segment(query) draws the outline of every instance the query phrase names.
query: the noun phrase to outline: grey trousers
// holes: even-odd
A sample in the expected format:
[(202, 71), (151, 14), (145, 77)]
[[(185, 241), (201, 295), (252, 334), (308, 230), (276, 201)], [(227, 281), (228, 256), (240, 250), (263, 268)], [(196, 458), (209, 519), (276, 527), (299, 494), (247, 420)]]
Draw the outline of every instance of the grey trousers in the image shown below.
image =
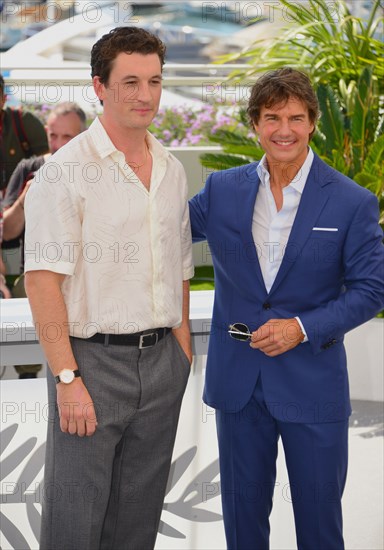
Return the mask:
[[(189, 362), (172, 332), (153, 347), (140, 350), (135, 347), (94, 343), (79, 339), (71, 339), (74, 353), (84, 382), (95, 404), (98, 426), (93, 436), (81, 438), (61, 432), (57, 411), (51, 416), (48, 428), (46, 457), (42, 504), (43, 506), (40, 550), (150, 550), (154, 547), (165, 493), (181, 404), (190, 370)], [(56, 407), (56, 385), (50, 372), (48, 378), (49, 406)]]

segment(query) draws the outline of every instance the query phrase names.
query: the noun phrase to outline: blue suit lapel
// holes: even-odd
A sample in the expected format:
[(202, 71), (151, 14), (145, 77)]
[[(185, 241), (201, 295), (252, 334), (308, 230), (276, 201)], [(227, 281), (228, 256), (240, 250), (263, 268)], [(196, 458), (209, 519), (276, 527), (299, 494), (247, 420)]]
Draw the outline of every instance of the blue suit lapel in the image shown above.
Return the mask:
[(252, 234), (252, 222), (255, 202), (260, 182), (256, 169), (258, 163), (252, 163), (243, 167), (239, 179), (236, 191), (237, 207), (237, 215), (242, 242), (243, 250), (247, 257), (250, 266), (254, 266), (255, 270), (255, 274), (259, 282), (265, 290), (264, 282), (256, 249)]
[(310, 236), (318, 218), (329, 198), (330, 194), (324, 187), (332, 182), (327, 176), (327, 165), (315, 155), (314, 159), (300, 202), (281, 265), (269, 294), (272, 294), (283, 280), (295, 262), (295, 258), (299, 257), (303, 247)]

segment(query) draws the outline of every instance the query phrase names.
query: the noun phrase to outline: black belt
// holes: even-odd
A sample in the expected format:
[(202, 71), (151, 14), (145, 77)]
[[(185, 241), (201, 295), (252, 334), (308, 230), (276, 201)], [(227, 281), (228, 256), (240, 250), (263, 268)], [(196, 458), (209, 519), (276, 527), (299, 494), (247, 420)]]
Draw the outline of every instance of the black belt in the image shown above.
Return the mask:
[(86, 341), (101, 343), (107, 346), (110, 345), (120, 345), (135, 346), (141, 349), (154, 346), (173, 329), (167, 327), (165, 328), (161, 328), (130, 334), (110, 334), (96, 333)]

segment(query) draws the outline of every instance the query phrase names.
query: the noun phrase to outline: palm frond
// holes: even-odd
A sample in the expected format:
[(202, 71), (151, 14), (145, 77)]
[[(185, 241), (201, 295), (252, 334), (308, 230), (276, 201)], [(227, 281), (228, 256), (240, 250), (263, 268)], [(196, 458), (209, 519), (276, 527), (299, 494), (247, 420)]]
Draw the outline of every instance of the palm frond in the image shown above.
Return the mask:
[(321, 129), (326, 138), (325, 145), (326, 150), (329, 154), (333, 149), (342, 149), (344, 140), (344, 118), (336, 96), (330, 86), (320, 85), (318, 88), (317, 92), (321, 113)]
[[(379, 177), (383, 178), (384, 172), (384, 135), (380, 135), (377, 139), (370, 147), (367, 155), (365, 160), (363, 168), (364, 172)], [(382, 185), (384, 189), (384, 179), (381, 179)]]
[(210, 140), (216, 143), (229, 145), (250, 147), (255, 146), (255, 140), (245, 136), (239, 134), (234, 131), (231, 131), (220, 129), (210, 136)]
[(219, 171), (234, 167), (245, 165), (250, 163), (251, 161), (243, 157), (235, 155), (225, 154), (215, 154), (207, 153), (200, 156), (200, 161), (203, 166), (209, 168)]

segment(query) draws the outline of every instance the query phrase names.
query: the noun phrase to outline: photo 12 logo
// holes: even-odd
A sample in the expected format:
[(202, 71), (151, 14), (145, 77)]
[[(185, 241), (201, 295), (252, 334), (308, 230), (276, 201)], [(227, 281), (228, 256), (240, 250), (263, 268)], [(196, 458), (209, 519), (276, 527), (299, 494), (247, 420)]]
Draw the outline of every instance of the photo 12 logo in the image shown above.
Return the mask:
[[(210, 18), (214, 17), (224, 22), (230, 22), (247, 25), (254, 23), (261, 20), (273, 23), (279, 18), (288, 23), (295, 21), (290, 13), (290, 9), (279, 0), (265, 0), (254, 2), (236, 2), (232, 1), (220, 2), (202, 2), (202, 21), (207, 23)], [(324, 16), (320, 11), (320, 7), (317, 11), (315, 6), (311, 6), (311, 14), (313, 17), (313, 21), (322, 21), (326, 16), (326, 20), (332, 19), (336, 22), (340, 20), (340, 2), (336, 1), (328, 1), (326, 7), (328, 13)], [(299, 1), (289, 3), (307, 11), (307, 7), (299, 2)]]
[(1, 12), (1, 23), (8, 23), (12, 20), (21, 24), (27, 23), (31, 24), (44, 22), (48, 24), (52, 24), (66, 19), (71, 23), (81, 20), (89, 24), (98, 24), (103, 18), (108, 19), (110, 23), (122, 25), (135, 25), (139, 23), (138, 17), (136, 16), (138, 4), (130, 2), (112, 1), (54, 0), (50, 0), (44, 3), (34, 2), (0, 2)]
[(14, 79), (16, 81), (7, 82), (7, 95), (18, 97), (22, 103), (49, 104), (55, 104), (63, 101), (78, 102), (78, 90), (81, 90), (81, 99), (92, 107), (98, 105), (99, 101), (94, 92), (93, 84), (89, 82), (85, 84), (84, 80), (71, 80), (58, 82), (51, 80), (45, 82)]

